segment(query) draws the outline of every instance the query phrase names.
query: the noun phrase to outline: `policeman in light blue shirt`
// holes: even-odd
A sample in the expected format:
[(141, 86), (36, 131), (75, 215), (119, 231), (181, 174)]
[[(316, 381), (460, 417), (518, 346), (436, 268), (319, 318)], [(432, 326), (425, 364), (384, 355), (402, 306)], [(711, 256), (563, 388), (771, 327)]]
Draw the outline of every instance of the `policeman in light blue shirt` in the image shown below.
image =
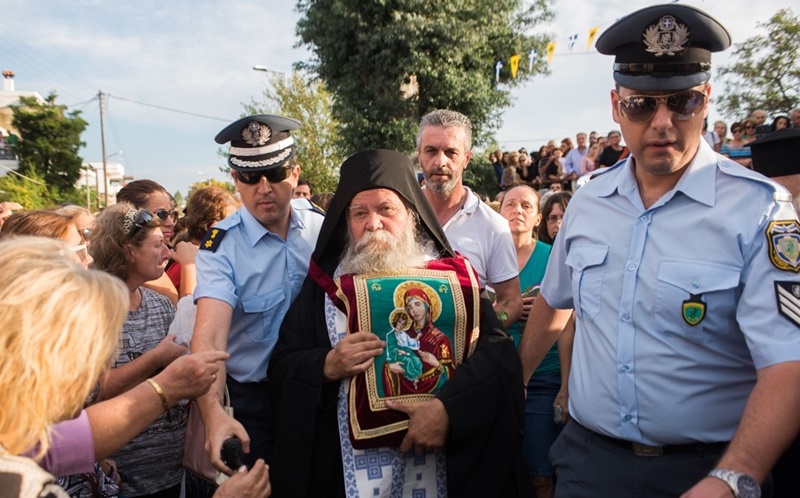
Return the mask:
[[(233, 436), (239, 437), (248, 453), (245, 460), (251, 465), (258, 457), (270, 462), (274, 433), (267, 384), (267, 367), (284, 316), (307, 274), (311, 255), (324, 217), (305, 199), (291, 200), (300, 172), (294, 161), (295, 147), (290, 131), (299, 128), (300, 123), (292, 119), (268, 115), (256, 115), (237, 120), (216, 136), (217, 143), (231, 142), (229, 160), (233, 179), (242, 201), (242, 208), (210, 229), (201, 244), (197, 259), (198, 284), (194, 293), (198, 308), (192, 351), (225, 350), (231, 355), (224, 369), (209, 393), (199, 400), (212, 462), (222, 470), (226, 470), (220, 459), (220, 449), (224, 441)], [(222, 401), (226, 384), (229, 391), (235, 420), (224, 412)]]
[(710, 53), (726, 49), (731, 41), (727, 30), (707, 14), (691, 6), (673, 3), (645, 8), (617, 21), (596, 42), (599, 52), (614, 55), (616, 89), (611, 92), (612, 113), (631, 152), (630, 157), (600, 174), (577, 192), (567, 209), (520, 349), (526, 382), (567, 321), (569, 308), (575, 308), (576, 328), (569, 386), (569, 412), (573, 419), (551, 449), (558, 497), (731, 496), (757, 498), (775, 460), (797, 431), (800, 421), (800, 229), (790, 195), (782, 187), (716, 154), (700, 137), (709, 97)]

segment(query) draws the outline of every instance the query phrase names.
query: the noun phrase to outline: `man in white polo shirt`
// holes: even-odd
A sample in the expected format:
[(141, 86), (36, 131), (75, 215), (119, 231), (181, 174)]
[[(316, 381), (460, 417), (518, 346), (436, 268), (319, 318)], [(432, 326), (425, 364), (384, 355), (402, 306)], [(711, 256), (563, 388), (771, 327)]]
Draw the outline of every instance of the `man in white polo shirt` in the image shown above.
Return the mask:
[(494, 289), (496, 295), (495, 310), (506, 328), (517, 320), (522, 310), (522, 304), (516, 255), (507, 221), (483, 202), (462, 183), (462, 174), (471, 159), (472, 126), (470, 120), (464, 115), (454, 111), (440, 109), (425, 115), (421, 120), (417, 140), (419, 160), (426, 182), (424, 193), (444, 230), (449, 242), (455, 250), (467, 257), (478, 273), (482, 289), (488, 284)]

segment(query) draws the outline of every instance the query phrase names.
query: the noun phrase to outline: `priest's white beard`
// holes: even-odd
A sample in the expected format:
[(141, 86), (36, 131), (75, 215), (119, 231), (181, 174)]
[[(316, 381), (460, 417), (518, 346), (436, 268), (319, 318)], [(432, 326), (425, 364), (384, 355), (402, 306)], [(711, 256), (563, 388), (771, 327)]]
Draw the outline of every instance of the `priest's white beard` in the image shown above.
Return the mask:
[(425, 246), (419, 240), (416, 228), (416, 224), (411, 218), (400, 237), (396, 237), (387, 230), (366, 231), (357, 243), (352, 238), (352, 234), (348, 231), (346, 248), (340, 264), (341, 273), (349, 274), (383, 273), (422, 267), (431, 259)]

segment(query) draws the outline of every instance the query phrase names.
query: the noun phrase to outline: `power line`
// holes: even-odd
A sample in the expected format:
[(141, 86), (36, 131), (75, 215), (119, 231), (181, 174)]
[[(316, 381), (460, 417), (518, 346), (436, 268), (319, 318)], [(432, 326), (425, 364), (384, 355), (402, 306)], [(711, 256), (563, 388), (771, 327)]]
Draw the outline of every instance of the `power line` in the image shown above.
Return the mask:
[(115, 95), (107, 94), (110, 97), (120, 100), (144, 106), (181, 114), (226, 122), (231, 122), (232, 120), (227, 118), (223, 118), (217, 117), (170, 108), (163, 106), (141, 102), (121, 97)]
[(7, 170), (8, 172), (16, 175), (32, 182), (41, 185), (45, 185), (45, 183), (43, 183), (34, 179), (28, 177), (20, 173), (15, 170), (8, 167), (4, 165), (0, 164), (0, 168), (1, 167)]
[(0, 25), (0, 38), (5, 48), (2, 56), (16, 69), (20, 68), (15, 72), (29, 72), (34, 78), (39, 78), (47, 84), (54, 84), (60, 87), (66, 93), (78, 98), (87, 93), (84, 89), (86, 84), (63, 70), (55, 63), (42, 55), (42, 51), (34, 48), (27, 44), (8, 29)]

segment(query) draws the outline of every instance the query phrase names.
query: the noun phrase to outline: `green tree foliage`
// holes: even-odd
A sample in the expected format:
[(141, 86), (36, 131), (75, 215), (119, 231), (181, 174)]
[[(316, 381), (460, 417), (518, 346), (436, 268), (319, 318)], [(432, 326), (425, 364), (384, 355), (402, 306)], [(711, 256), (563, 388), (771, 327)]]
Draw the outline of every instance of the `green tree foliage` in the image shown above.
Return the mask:
[(185, 204), (185, 200), (182, 193), (180, 191), (176, 191), (173, 195), (175, 202), (179, 207), (183, 208)]
[[(86, 186), (82, 186), (65, 193), (56, 192), (52, 193), (48, 190), (43, 177), (35, 172), (23, 176), (13, 173), (0, 177), (0, 201), (10, 201), (19, 203), (26, 209), (36, 209), (55, 208), (62, 204), (73, 204), (83, 206), (87, 206)], [(96, 191), (92, 185), (89, 190), (89, 202), (88, 209), (93, 211), (97, 203)]]
[(271, 76), (262, 96), (262, 103), (252, 99), (250, 103), (245, 105), (245, 115), (266, 113), (280, 115), (297, 119), (302, 123), (302, 127), (292, 133), (296, 141), (298, 163), (301, 167), (301, 176), (312, 183), (316, 192), (334, 192), (338, 183), (338, 170), (345, 157), (338, 143), (339, 123), (331, 116), (332, 96), (321, 81), (310, 81), (307, 76), (294, 71), (288, 81), (277, 75)]
[[(224, 182), (219, 180), (213, 179), (209, 179), (207, 180), (194, 182), (189, 188), (186, 198), (187, 202), (193, 193), (198, 189), (210, 186), (217, 186), (225, 189), (232, 193), (236, 192), (235, 185), (231, 182)], [(176, 200), (177, 203), (177, 197)]]
[(82, 159), (78, 154), (80, 147), (86, 145), (79, 139), (88, 123), (80, 117), (80, 111), (66, 112), (67, 107), (55, 104), (56, 95), (51, 93), (43, 104), (32, 97), (20, 97), (20, 105), (10, 106), (14, 113), (12, 125), (19, 131), (20, 140), (16, 148), (19, 161), (18, 172), (29, 176), (35, 172), (44, 179), (49, 197), (54, 200), (75, 191), (75, 183), (81, 175)]
[(794, 15), (790, 7), (780, 10), (772, 16), (768, 22), (757, 24), (761, 28), (766, 29), (766, 33), (755, 36), (735, 46), (734, 57), (736, 61), (719, 69), (727, 90), (717, 102), (722, 114), (731, 119), (738, 119), (750, 114), (756, 109), (763, 109), (772, 114), (786, 114), (800, 103), (800, 17)]
[[(478, 145), (500, 125), (499, 113), (510, 103), (510, 88), (546, 70), (545, 57), (538, 57), (532, 72), (528, 72), (527, 54), (535, 47), (542, 56), (548, 39), (546, 35), (525, 35), (535, 26), (553, 18), (549, 0), (371, 0), (367, 1), (337, 0), (298, 0), (298, 9), (302, 16), (296, 28), (302, 43), (310, 47), (314, 55), (313, 62), (298, 65), (317, 74), (334, 94), (333, 115), (343, 124), (341, 137), (345, 150), (352, 151), (370, 147), (390, 148), (406, 152), (413, 151), (419, 117), (438, 108), (446, 108), (462, 112), (472, 120)], [(516, 53), (522, 55), (516, 80), (511, 78), (508, 58)], [(500, 86), (495, 81), (495, 65), (498, 60), (504, 60)]]
[(6, 201), (17, 202), (26, 209), (40, 209), (54, 206), (49, 196), (43, 177), (34, 172), (24, 176), (9, 172), (6, 176), (0, 177), (0, 201)]

